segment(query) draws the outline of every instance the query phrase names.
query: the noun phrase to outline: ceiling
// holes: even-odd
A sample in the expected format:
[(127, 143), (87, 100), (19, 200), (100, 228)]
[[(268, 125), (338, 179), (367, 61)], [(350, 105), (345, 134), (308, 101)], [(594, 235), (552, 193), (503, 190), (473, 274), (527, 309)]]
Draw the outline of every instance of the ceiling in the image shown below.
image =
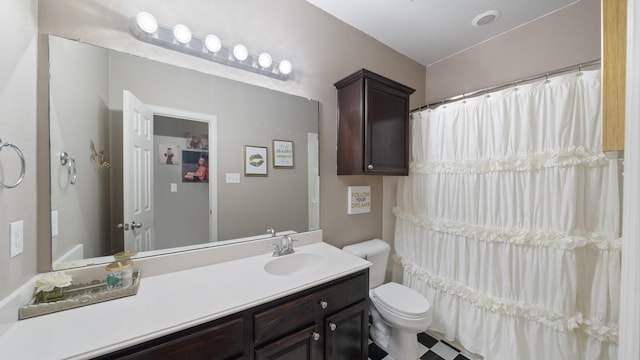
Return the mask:
[[(428, 66), (466, 49), (569, 5), (580, 0), (306, 0), (310, 3), (421, 64)], [(472, 20), (478, 15), (489, 10), (500, 10), (500, 16), (495, 22), (482, 26), (472, 26)]]

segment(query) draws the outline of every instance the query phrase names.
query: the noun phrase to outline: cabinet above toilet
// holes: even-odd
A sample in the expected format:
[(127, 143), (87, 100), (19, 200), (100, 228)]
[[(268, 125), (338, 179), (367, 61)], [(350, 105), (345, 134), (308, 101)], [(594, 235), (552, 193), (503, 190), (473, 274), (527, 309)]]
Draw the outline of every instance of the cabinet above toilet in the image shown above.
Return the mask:
[(338, 94), (338, 104), (337, 175), (408, 175), (409, 159), (409, 96), (416, 90), (365, 69), (362, 69), (335, 83)]

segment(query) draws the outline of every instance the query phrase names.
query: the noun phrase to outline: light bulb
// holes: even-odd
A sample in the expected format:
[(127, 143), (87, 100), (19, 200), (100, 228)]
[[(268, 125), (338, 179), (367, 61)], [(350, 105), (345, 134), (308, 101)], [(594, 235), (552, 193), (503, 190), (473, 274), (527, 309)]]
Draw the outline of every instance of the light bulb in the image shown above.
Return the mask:
[(281, 74), (287, 75), (291, 73), (292, 69), (292, 64), (288, 60), (284, 60), (280, 62), (279, 66), (279, 70)]
[(234, 58), (240, 61), (243, 61), (247, 59), (248, 55), (248, 50), (245, 45), (240, 44), (238, 44), (234, 46), (233, 50), (233, 54)]
[(205, 45), (207, 49), (211, 52), (215, 53), (221, 49), (221, 42), (220, 38), (215, 35), (210, 35), (205, 36)]
[(148, 34), (152, 34), (156, 32), (158, 28), (158, 23), (154, 16), (149, 13), (145, 12), (139, 12), (136, 17), (136, 21), (139, 28), (143, 31)]
[(183, 44), (187, 44), (191, 41), (192, 37), (192, 35), (190, 30), (186, 25), (180, 24), (176, 24), (173, 29), (173, 33), (175, 38), (178, 42)]
[(261, 53), (258, 58), (258, 64), (263, 68), (269, 68), (272, 64), (272, 57), (267, 53)]

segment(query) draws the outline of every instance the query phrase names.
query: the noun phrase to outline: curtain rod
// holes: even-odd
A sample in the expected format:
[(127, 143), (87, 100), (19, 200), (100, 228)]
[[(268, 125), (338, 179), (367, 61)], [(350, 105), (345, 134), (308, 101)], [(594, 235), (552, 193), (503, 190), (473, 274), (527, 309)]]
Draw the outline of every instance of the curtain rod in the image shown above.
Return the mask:
[(421, 106), (410, 111), (413, 112), (436, 107), (442, 105), (460, 100), (467, 99), (497, 91), (523, 83), (529, 82), (543, 78), (545, 78), (576, 70), (580, 71), (584, 68), (599, 65), (602, 60), (599, 59), (589, 61), (543, 73), (522, 78), (518, 80), (508, 82), (467, 93), (449, 98), (436, 102)]

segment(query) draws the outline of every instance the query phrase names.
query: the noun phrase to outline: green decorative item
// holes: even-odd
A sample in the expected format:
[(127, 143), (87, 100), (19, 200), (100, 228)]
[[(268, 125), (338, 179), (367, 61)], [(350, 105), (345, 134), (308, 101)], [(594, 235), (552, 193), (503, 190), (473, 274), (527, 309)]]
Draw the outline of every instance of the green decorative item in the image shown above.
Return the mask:
[(64, 290), (64, 288), (59, 287), (55, 287), (49, 291), (41, 291), (36, 294), (36, 298), (38, 303), (44, 303), (60, 301), (65, 299), (66, 297)]
[(70, 286), (72, 282), (72, 277), (64, 272), (55, 272), (46, 274), (36, 281), (35, 288), (35, 295), (37, 303), (44, 303), (60, 301), (65, 299), (65, 288)]

